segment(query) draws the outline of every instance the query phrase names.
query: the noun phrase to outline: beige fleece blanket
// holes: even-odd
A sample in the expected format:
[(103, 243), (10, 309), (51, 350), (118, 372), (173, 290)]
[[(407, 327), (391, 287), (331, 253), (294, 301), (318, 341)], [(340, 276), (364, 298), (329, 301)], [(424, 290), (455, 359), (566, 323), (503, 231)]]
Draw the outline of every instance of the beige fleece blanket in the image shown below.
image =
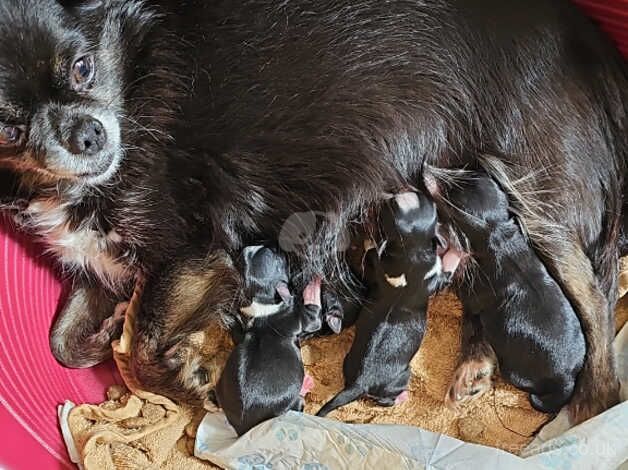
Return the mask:
[[(550, 417), (531, 409), (525, 394), (506, 384), (498, 382), (495, 389), (456, 413), (444, 407), (443, 398), (459, 354), (461, 313), (460, 306), (453, 295), (446, 293), (436, 297), (430, 306), (428, 328), (421, 350), (412, 363), (413, 376), (409, 386), (410, 401), (391, 408), (381, 408), (364, 401), (354, 403), (336, 411), (333, 417), (344, 421), (358, 423), (386, 423), (407, 424), (442, 433), (470, 442), (484, 444), (517, 453), (530, 441), (533, 435)], [(110, 389), (107, 401), (100, 405), (81, 405), (72, 409), (67, 420), (68, 428), (76, 447), (77, 460), (85, 469), (131, 469), (148, 468), (179, 469), (212, 468), (211, 464), (192, 457), (195, 431), (204, 412), (177, 405), (166, 398), (142, 390), (128, 371), (128, 355), (133, 334), (133, 322), (138, 306), (139, 292), (135, 292), (129, 307), (121, 340), (113, 344), (115, 360), (130, 392), (118, 386)], [(303, 357), (307, 372), (314, 377), (315, 387), (307, 398), (306, 413), (312, 413), (342, 387), (342, 360), (350, 345), (353, 332), (349, 330), (338, 336), (314, 339), (303, 345)], [(229, 352), (230, 341), (224, 331), (211, 331), (202, 353), (215, 359), (216, 369), (210, 376), (217, 378)], [(628, 299), (624, 299), (617, 311), (618, 327), (628, 319)], [(624, 263), (620, 286), (622, 294), (628, 290), (628, 263)]]

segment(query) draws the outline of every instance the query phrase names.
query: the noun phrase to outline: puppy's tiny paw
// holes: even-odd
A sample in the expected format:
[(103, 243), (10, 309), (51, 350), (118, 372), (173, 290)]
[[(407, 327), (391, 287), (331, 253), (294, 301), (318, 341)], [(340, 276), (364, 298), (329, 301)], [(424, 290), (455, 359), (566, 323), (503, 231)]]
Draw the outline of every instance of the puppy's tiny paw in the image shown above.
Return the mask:
[(314, 379), (309, 374), (305, 374), (302, 386), (300, 392), (300, 396), (304, 397), (313, 389), (314, 385)]
[(401, 404), (409, 400), (409, 395), (408, 391), (402, 391), (395, 399), (395, 405)]
[(492, 379), (495, 369), (495, 363), (488, 358), (483, 359), (469, 359), (459, 365), (454, 374), (453, 380), (447, 392), (445, 399), (446, 405), (451, 409), (455, 409), (462, 403), (476, 399), (492, 388)]

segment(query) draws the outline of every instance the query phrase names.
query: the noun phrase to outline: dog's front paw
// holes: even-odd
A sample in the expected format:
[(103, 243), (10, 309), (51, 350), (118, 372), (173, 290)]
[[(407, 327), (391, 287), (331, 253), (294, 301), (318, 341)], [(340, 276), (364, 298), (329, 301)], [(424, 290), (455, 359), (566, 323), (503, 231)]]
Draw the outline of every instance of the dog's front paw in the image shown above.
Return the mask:
[(99, 329), (97, 332), (89, 336), (86, 341), (86, 347), (98, 350), (110, 347), (112, 341), (121, 335), (125, 316), (129, 304), (127, 301), (116, 305), (113, 315), (103, 320)]
[(462, 403), (476, 399), (492, 388), (492, 380), (496, 367), (494, 362), (489, 358), (483, 358), (481, 359), (468, 359), (461, 363), (455, 371), (453, 380), (449, 387), (445, 398), (445, 402), (448, 407), (455, 410)]

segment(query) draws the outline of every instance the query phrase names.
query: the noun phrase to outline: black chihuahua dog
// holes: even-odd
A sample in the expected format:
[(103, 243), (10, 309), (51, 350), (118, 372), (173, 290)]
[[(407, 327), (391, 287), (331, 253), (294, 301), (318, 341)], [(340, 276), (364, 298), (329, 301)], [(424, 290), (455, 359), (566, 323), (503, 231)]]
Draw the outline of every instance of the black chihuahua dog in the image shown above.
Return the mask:
[(288, 290), (288, 265), (285, 257), (273, 249), (260, 246), (244, 248), (243, 254), (245, 291), (252, 304), (240, 309), (244, 317), (249, 319), (241, 336), (233, 337), (238, 344), (229, 358), (216, 387), (216, 400), (238, 434), (242, 435), (261, 422), (280, 415), (290, 410), (303, 410), (302, 396), (305, 376), (299, 345), (299, 336), (317, 331), (322, 327), (321, 309), (320, 279), (315, 279), (306, 286), (303, 295), (303, 301), (295, 301)]
[(496, 182), (484, 173), (476, 173), (470, 179), (456, 186), (448, 195), (450, 202), (459, 213), (455, 219), (469, 240), (473, 257), (479, 261), (483, 269), (475, 276), (472, 287), (459, 289), (458, 293), (462, 301), (465, 315), (477, 316), (469, 320), (478, 322), (486, 340), (494, 348), (502, 377), (517, 387), (529, 393), (530, 402), (535, 409), (549, 413), (557, 412), (572, 396), (578, 374), (584, 364), (586, 347), (582, 328), (574, 309), (558, 284), (549, 273), (524, 236), (517, 222), (510, 213), (508, 197)]
[(422, 193), (406, 192), (397, 195), (384, 206), (381, 219), (385, 240), (379, 250), (372, 248), (367, 251), (365, 273), (369, 290), (369, 297), (357, 320), (355, 340), (343, 364), (345, 388), (318, 411), (317, 416), (324, 416), (333, 410), (363, 396), (368, 396), (384, 407), (407, 400), (406, 390), (410, 376), (410, 362), (419, 349), (425, 332), (427, 307), (429, 296), (446, 285), (451, 273), (443, 273), (441, 260), (437, 252), (439, 244), (443, 243), (437, 231), (437, 212), (433, 201)]

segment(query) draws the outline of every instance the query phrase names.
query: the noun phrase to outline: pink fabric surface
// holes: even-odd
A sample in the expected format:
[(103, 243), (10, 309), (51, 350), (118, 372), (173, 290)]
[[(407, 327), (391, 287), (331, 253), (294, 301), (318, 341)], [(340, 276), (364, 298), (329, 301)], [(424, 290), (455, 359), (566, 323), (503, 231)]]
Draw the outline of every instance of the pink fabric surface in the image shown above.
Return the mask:
[[(85, 370), (72, 370), (61, 367), (51, 355), (48, 342), (48, 332), (56, 311), (61, 291), (61, 284), (40, 254), (40, 250), (21, 236), (15, 234), (5, 227), (0, 226), (0, 466), (13, 469), (54, 468), (70, 465), (60, 434), (57, 421), (56, 406), (67, 398), (77, 403), (102, 401), (106, 387), (117, 381), (112, 365), (108, 364)], [(44, 462), (47, 458), (47, 464), (33, 466), (35, 462)]]
[(625, 58), (628, 58), (628, 0), (575, 0), (575, 2), (583, 8), (600, 26), (613, 40)]

